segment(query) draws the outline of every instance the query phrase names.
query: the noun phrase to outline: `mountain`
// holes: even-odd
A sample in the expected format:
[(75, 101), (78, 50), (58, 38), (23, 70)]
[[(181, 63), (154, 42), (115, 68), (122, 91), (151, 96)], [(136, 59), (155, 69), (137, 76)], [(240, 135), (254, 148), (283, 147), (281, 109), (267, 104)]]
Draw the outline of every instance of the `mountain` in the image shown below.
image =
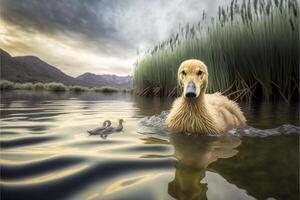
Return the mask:
[(121, 76), (106, 74), (102, 75), (98, 75), (91, 73), (85, 73), (77, 77), (76, 78), (76, 79), (87, 83), (90, 85), (108, 85), (113, 87), (124, 88), (130, 88), (131, 83), (132, 79), (132, 76)]
[(129, 88), (131, 79), (132, 79), (129, 75), (124, 77), (115, 75), (97, 75), (90, 73), (86, 73), (75, 78), (66, 74), (57, 68), (45, 62), (37, 57), (33, 56), (19, 56), (13, 57), (8, 53), (0, 48), (1, 55), (0, 64), (0, 79), (16, 82), (59, 82), (68, 85), (96, 86), (109, 86), (123, 88)]
[(43, 61), (37, 57), (33, 56), (21, 56), (13, 57), (8, 53), (1, 49), (1, 62), (0, 73), (1, 79), (9, 80), (15, 82), (59, 82), (63, 83), (67, 85), (88, 85), (88, 84), (78, 80), (66, 74), (60, 70), (54, 67)]

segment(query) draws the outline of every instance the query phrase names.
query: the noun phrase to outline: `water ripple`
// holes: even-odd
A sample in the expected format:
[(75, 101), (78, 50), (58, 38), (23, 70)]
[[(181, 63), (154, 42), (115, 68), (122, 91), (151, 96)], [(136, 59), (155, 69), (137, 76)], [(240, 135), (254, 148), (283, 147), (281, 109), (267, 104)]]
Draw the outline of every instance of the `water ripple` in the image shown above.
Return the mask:
[[(176, 137), (168, 132), (164, 124), (168, 112), (165, 111), (158, 115), (154, 115), (165, 109), (169, 109), (169, 105), (160, 105), (160, 100), (141, 99), (121, 94), (116, 95), (90, 94), (68, 96), (69, 93), (51, 95), (47, 94), (35, 93), (24, 97), (17, 93), (10, 93), (6, 99), (1, 94), (0, 141), (1, 150), (0, 167), (1, 179), (0, 183), (1, 191), (1, 199), (85, 199), (91, 197), (95, 199), (170, 199), (170, 185), (175, 184), (178, 194), (186, 192), (207, 193), (199, 187), (203, 184), (200, 179), (206, 170), (202, 166), (213, 162), (221, 167), (212, 168), (216, 174), (223, 176), (236, 187), (240, 188), (260, 199), (265, 199), (270, 196), (280, 199), (294, 199), (287, 195), (297, 190), (298, 164), (298, 136), (290, 133), (299, 133), (300, 128), (286, 123), (295, 123), (285, 116), (298, 116), (294, 113), (281, 115), (263, 128), (273, 127), (281, 124), (285, 125), (270, 129), (256, 129), (251, 126), (232, 130), (231, 133), (241, 137), (233, 137), (243, 141), (234, 146), (231, 134), (227, 139), (219, 137), (200, 138), (185, 136)], [(122, 118), (126, 121), (123, 132), (110, 134), (106, 139), (98, 136), (89, 136), (85, 131), (102, 125), (103, 120), (110, 119), (115, 127), (118, 118)], [(215, 179), (207, 182), (209, 191), (221, 197), (226, 193), (231, 195), (232, 191), (222, 189), (223, 184), (214, 187)], [(262, 180), (265, 184), (261, 184), (259, 188), (265, 190), (257, 193), (257, 183), (253, 180)], [(255, 168), (265, 169), (268, 174), (256, 173)], [(263, 113), (261, 120), (274, 115)], [(253, 179), (244, 179), (245, 171)], [(252, 119), (261, 123), (257, 118), (257, 111)], [(279, 137), (255, 138), (268, 136), (279, 135)], [(286, 180), (281, 183), (276, 180)], [(276, 162), (276, 165), (269, 165)]]
[(26, 146), (30, 145), (34, 145), (43, 143), (55, 140), (58, 137), (50, 136), (45, 136), (41, 137), (27, 137), (19, 138), (15, 139), (3, 140), (0, 141), (0, 145), (2, 149), (23, 147)]
[[(89, 166), (90, 167), (81, 168), (80, 172), (74, 173), (61, 179), (57, 179), (49, 180), (46, 182), (37, 183), (29, 184), (31, 183), (21, 184), (8, 184), (2, 183), (1, 186), (4, 199), (21, 199), (26, 196), (27, 199), (53, 199), (54, 195), (56, 199), (59, 199), (69, 197), (70, 195), (74, 195), (74, 191), (78, 192), (90, 186), (92, 183), (97, 182), (97, 183), (104, 182), (110, 179), (133, 172), (141, 171), (169, 169), (173, 167), (175, 160), (171, 158), (163, 158), (159, 159), (149, 159), (131, 160), (127, 159), (119, 160), (114, 160), (103, 162)], [(50, 195), (44, 195), (46, 194), (52, 194)]]
[(82, 163), (85, 159), (77, 157), (70, 157), (63, 156), (59, 157), (53, 157), (36, 161), (31, 162), (27, 162), (20, 164), (1, 164), (1, 179), (4, 181), (14, 180), (14, 181), (25, 178), (43, 175), (43, 174), (63, 169), (76, 164)]

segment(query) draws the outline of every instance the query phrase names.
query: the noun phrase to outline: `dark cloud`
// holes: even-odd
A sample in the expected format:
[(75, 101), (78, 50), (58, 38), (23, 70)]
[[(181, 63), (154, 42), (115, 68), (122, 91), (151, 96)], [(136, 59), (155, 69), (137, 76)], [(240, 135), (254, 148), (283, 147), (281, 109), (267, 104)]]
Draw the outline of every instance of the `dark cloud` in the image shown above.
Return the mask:
[[(19, 1), (1, 0), (1, 17), (9, 23), (20, 26), (25, 30), (30, 31), (34, 30), (46, 34), (62, 34), (76, 33), (86, 42), (101, 46), (103, 51), (106, 52), (106, 47), (116, 46), (116, 50), (123, 47), (122, 46), (124, 42), (118, 37), (117, 30), (114, 26), (114, 19), (111, 18), (109, 12), (114, 11), (114, 5), (112, 1), (105, 2), (92, 0), (87, 1), (77, 0), (68, 1), (70, 0), (55, 1), (41, 0), (23, 0)], [(111, 51), (107, 50), (107, 54)]]
[(73, 1), (65, 0), (59, 1), (37, 0), (23, 0), (19, 1), (1, 0), (1, 6), (2, 8), (1, 15), (5, 20), (21, 26), (25, 29), (35, 29), (47, 33), (51, 33), (68, 31), (80, 33), (95, 40), (100, 34), (103, 37), (109, 37), (114, 30), (106, 20), (105, 22), (104, 13), (97, 9), (100, 8), (106, 10), (98, 1), (89, 1), (71, 0)]
[[(41, 35), (51, 38), (55, 38), (65, 44), (75, 49), (85, 49), (86, 51), (93, 52), (103, 56), (114, 56), (120, 59), (125, 59), (136, 56), (136, 51), (138, 48), (142, 50), (152, 46), (159, 41), (167, 38), (172, 31), (176, 31), (179, 24), (194, 23), (198, 22), (201, 18), (203, 9), (207, 11), (208, 16), (215, 15), (218, 5), (228, 3), (230, 0), (219, 0), (215, 1), (205, 0), (174, 0), (170, 1), (164, 0), (93, 0), (0, 0), (1, 8), (1, 19), (7, 24), (15, 26), (27, 35)], [(31, 44), (21, 44), (23, 47)], [(69, 38), (67, 40), (61, 38)], [(22, 41), (17, 42), (22, 43)]]

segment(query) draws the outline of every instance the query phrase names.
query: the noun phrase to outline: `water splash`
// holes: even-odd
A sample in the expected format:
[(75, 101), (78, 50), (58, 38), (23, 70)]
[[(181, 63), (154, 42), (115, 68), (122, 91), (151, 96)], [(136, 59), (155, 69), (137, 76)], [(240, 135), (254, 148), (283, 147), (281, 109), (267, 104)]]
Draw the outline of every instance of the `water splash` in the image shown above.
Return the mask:
[(165, 122), (167, 115), (171, 112), (167, 111), (162, 111), (161, 114), (157, 115), (149, 116), (142, 118), (140, 122), (141, 124), (147, 127), (163, 127), (165, 126)]
[[(296, 134), (300, 134), (300, 127), (290, 124), (284, 124), (280, 126), (275, 128), (269, 129), (260, 129), (249, 126), (240, 127), (240, 128), (231, 129), (228, 133), (235, 136), (259, 137), (263, 137), (279, 135), (286, 135), (296, 133)], [(160, 135), (165, 134), (165, 136), (168, 132), (168, 130), (165, 124), (165, 122), (167, 115), (171, 112), (167, 111), (163, 111), (158, 115), (148, 116), (141, 119), (140, 123), (143, 127), (143, 131), (138, 131), (143, 134), (158, 134)]]
[(279, 135), (286, 135), (296, 133), (296, 134), (300, 134), (300, 127), (293, 125), (289, 124), (285, 124), (278, 127), (270, 129), (259, 129), (249, 126), (244, 127), (230, 130), (229, 133), (235, 135), (239, 136), (258, 137), (263, 137)]
[(171, 112), (167, 111), (162, 111), (161, 114), (157, 115), (149, 116), (145, 117), (140, 120), (141, 127), (139, 128), (138, 133), (143, 134), (153, 134), (165, 137), (168, 133), (169, 132), (166, 125), (165, 126), (165, 122), (167, 115)]

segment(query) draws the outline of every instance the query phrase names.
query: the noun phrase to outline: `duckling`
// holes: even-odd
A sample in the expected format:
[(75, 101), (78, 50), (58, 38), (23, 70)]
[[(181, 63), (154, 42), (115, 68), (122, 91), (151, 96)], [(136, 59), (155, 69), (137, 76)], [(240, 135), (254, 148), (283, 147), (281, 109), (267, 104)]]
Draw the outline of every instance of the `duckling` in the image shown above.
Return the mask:
[(192, 60), (183, 61), (178, 70), (178, 81), (183, 90), (182, 96), (175, 100), (169, 115), (166, 120), (166, 125), (177, 132), (182, 132), (194, 134), (225, 134), (228, 130), (246, 125), (246, 119), (243, 113), (237, 103), (218, 93), (210, 94), (206, 94), (206, 90), (208, 85), (208, 70), (206, 65), (201, 60), (190, 59)]
[(101, 131), (100, 132), (100, 136), (102, 137), (104, 135), (110, 134), (114, 132), (119, 132), (123, 130), (123, 126), (122, 123), (125, 122), (123, 119), (119, 119), (119, 125), (116, 127), (108, 127)]
[(102, 133), (100, 132), (111, 126), (111, 121), (109, 120), (105, 120), (102, 125), (102, 127), (99, 127), (92, 130), (88, 130), (87, 132), (91, 135), (96, 135)]

